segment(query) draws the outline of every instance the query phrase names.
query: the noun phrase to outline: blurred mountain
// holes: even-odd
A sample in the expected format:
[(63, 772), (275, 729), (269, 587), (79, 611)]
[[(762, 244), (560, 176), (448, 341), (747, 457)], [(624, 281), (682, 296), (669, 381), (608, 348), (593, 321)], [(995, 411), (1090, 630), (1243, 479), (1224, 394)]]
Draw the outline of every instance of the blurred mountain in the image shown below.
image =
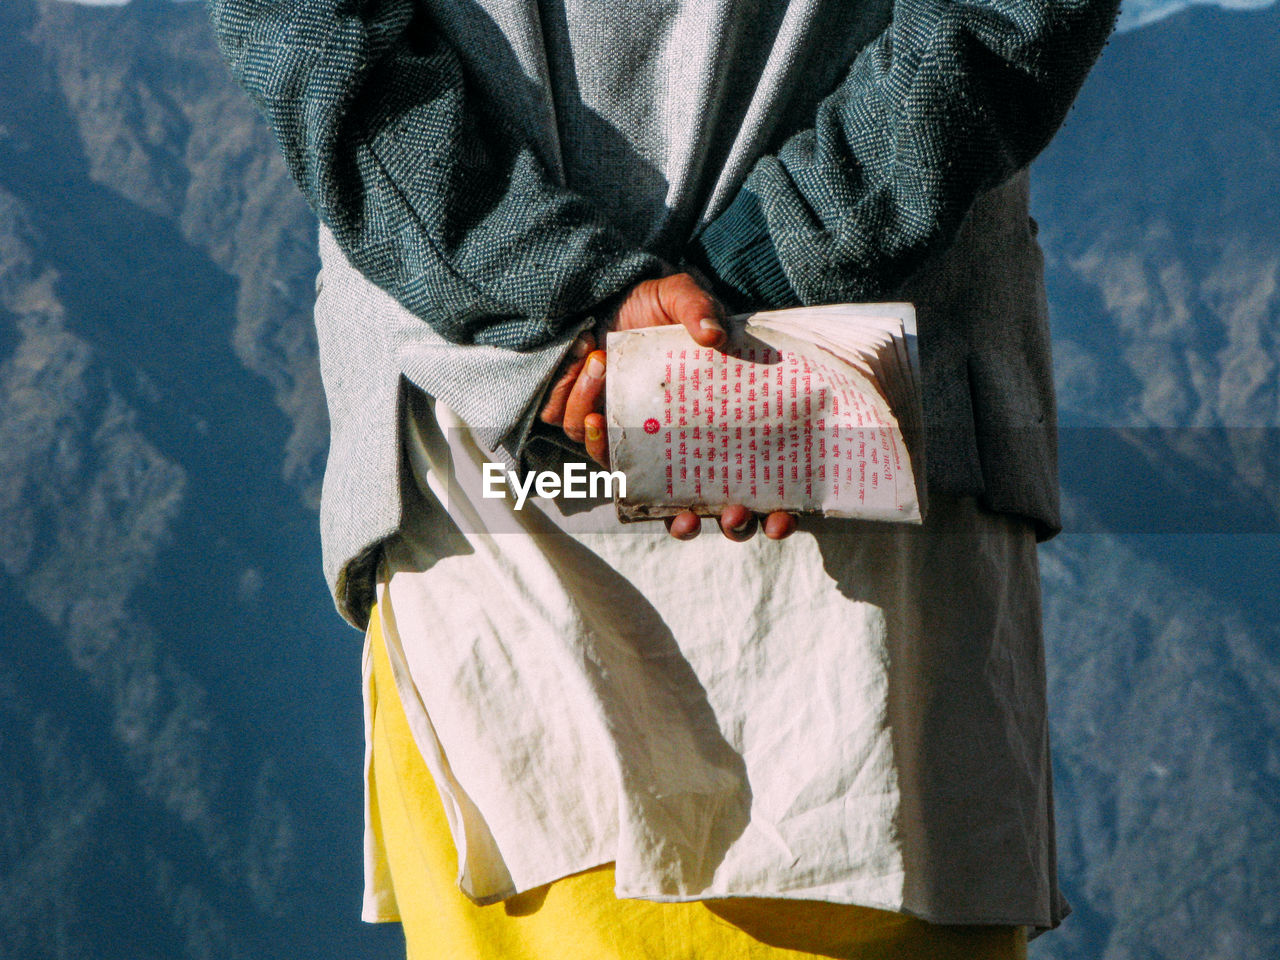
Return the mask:
[[(319, 574), (314, 508), (327, 431), (309, 315), (315, 274), (314, 225), (247, 99), (227, 80), (199, 6), (140, 0), (126, 6), (89, 8), (41, 0), (0, 3), (0, 583), (0, 771), (0, 958), (330, 958), (402, 956), (395, 929), (360, 924), (359, 639), (335, 618)], [(1280, 599), (1275, 594), (1280, 506), (1276, 472), (1280, 121), (1277, 66), (1280, 12), (1191, 9), (1113, 40), (1060, 135), (1036, 166), (1033, 185), (1053, 309), (1070, 529), (1042, 551), (1063, 877), (1076, 914), (1031, 946), (1039, 960), (1248, 960), (1280, 956), (1276, 898), (1280, 890)]]
[(8, 958), (211, 958), (396, 956), (395, 931), (360, 924), (360, 638), (337, 621), (318, 571), (314, 503), (327, 432), (308, 313), (316, 267), (313, 224), (249, 104), (227, 81), (200, 7), (145, 3), (109, 9), (8, 0), (0, 8), (0, 447), (0, 571), (4, 633), (0, 657), (0, 956)]
[(1031, 947), (1039, 960), (1151, 960), (1188, 957), (1271, 959), (1280, 953), (1280, 623), (1275, 585), (1280, 567), (1280, 344), (1280, 85), (1280, 11), (1275, 6), (1251, 14), (1196, 8), (1112, 40), (1059, 135), (1034, 167), (1033, 208), (1040, 225), (1053, 316), (1069, 531), (1042, 551), (1062, 873), (1076, 915)]
[[(1155, 447), (1148, 463), (1166, 482), (1202, 496), (1215, 485), (1232, 487), (1235, 510), (1274, 533), (1280, 502), (1280, 390), (1277, 312), (1280, 295), (1280, 207), (1275, 186), (1280, 168), (1280, 85), (1273, 81), (1280, 64), (1280, 7), (1232, 14), (1202, 7), (1111, 42), (1060, 134), (1036, 166), (1036, 202), (1054, 306), (1055, 346), (1063, 426), (1113, 425), (1129, 428), (1127, 439), (1138, 448)], [(1077, 443), (1089, 433), (1068, 430), (1067, 443)]]
[(1165, 570), (1138, 544), (1108, 535), (1066, 535), (1042, 551), (1061, 875), (1075, 911), (1059, 930), (1032, 942), (1030, 955), (1038, 960), (1166, 960), (1207, 957), (1217, 960), (1269, 960), (1280, 952), (1280, 736), (1280, 639), (1274, 621), (1250, 620), (1231, 600)]
[[(1178, 13), (1194, 5), (1209, 5), (1231, 10), (1252, 10), (1274, 4), (1276, 0), (1123, 0), (1118, 26), (1119, 30), (1125, 31), (1149, 25), (1173, 14)], [(80, 0), (80, 2), (103, 2), (103, 0)]]

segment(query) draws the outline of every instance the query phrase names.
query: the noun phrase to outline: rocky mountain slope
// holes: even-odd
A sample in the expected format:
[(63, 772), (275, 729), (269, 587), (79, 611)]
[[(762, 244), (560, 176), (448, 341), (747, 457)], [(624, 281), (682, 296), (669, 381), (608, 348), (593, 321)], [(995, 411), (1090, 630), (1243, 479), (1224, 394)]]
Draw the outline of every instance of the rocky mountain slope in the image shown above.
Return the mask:
[[(1055, 345), (1062, 417), (1069, 445), (1097, 441), (1084, 427), (1102, 425), (1126, 428), (1125, 439), (1167, 486), (1166, 496), (1183, 496), (1179, 511), (1148, 509), (1157, 526), (1177, 522), (1187, 529), (1275, 530), (1280, 501), (1280, 333), (1275, 322), (1280, 306), (1280, 209), (1275, 186), (1280, 154), (1280, 86), (1270, 81), (1280, 64), (1280, 7), (1247, 14), (1200, 8), (1113, 40), (1060, 134), (1036, 166), (1036, 202), (1055, 310)], [(1217, 504), (1202, 502), (1216, 487), (1230, 489)], [(1118, 510), (1108, 519), (1125, 524)]]
[(0, 6), (0, 442), (0, 556), (4, 637), (0, 652), (0, 956), (17, 958), (332, 957), (395, 955), (394, 930), (372, 931), (359, 923), (360, 765), (359, 640), (334, 618), (317, 570), (313, 504), (326, 426), (307, 314), (315, 271), (314, 229), (250, 107), (225, 78), (199, 7), (153, 3), (106, 10), (12, 0)]
[(1280, 955), (1280, 919), (1273, 905), (1280, 890), (1280, 633), (1274, 582), (1280, 570), (1280, 405), (1280, 284), (1280, 90), (1272, 80), (1280, 63), (1280, 11), (1273, 7), (1253, 14), (1194, 9), (1112, 41), (1061, 133), (1035, 167), (1034, 205), (1047, 262), (1063, 425), (1063, 472), (1075, 528), (1096, 533), (1063, 535), (1042, 552), (1063, 872), (1077, 915), (1032, 947), (1039, 957), (1118, 960), (1192, 957), (1265, 958)]

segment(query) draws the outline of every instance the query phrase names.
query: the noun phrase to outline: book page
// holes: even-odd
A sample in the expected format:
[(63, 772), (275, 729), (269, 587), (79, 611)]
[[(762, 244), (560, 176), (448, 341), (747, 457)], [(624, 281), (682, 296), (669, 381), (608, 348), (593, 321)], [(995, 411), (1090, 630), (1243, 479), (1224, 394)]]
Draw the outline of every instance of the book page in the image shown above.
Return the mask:
[(836, 338), (825, 346), (794, 336), (804, 327), (785, 323), (731, 323), (729, 340), (722, 349), (698, 347), (682, 327), (672, 326), (609, 334), (607, 412), (612, 467), (626, 473), (628, 494), (617, 503), (624, 520), (669, 516), (688, 508), (709, 515), (734, 502), (761, 513), (777, 509), (820, 512), (834, 516), (919, 522), (921, 514), (908, 445), (882, 385), (875, 381), (876, 367), (897, 367), (900, 357), (892, 337), (869, 327), (850, 339), (862, 343), (865, 351), (846, 350)]

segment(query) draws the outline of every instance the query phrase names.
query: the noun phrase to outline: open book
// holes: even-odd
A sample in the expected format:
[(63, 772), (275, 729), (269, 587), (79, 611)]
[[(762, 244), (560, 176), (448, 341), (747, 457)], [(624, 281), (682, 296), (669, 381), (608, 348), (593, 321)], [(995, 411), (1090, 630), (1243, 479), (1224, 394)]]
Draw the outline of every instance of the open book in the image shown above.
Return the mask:
[(730, 318), (728, 340), (721, 349), (698, 347), (680, 325), (609, 333), (606, 411), (611, 467), (626, 474), (625, 495), (615, 497), (619, 518), (625, 521), (667, 517), (687, 509), (714, 516), (727, 504), (739, 503), (756, 512), (784, 510), (866, 519), (921, 522), (925, 506), (921, 408), (914, 308), (905, 302), (795, 308)]

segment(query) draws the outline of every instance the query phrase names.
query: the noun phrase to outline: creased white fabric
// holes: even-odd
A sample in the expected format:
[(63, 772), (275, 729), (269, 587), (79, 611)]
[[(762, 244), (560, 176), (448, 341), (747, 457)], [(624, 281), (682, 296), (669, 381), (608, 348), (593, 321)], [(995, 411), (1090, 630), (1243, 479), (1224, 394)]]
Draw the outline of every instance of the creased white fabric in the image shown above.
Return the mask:
[[(453, 412), (437, 402), (434, 420), (423, 406), (409, 405), (405, 431), (414, 480), (448, 508), (413, 497), (404, 531), (387, 545), (379, 605), (397, 684), (413, 732), (442, 795), (460, 857), (459, 886), (477, 902), (491, 902), (602, 863), (615, 860), (618, 896), (673, 901), (734, 895), (826, 900), (907, 912), (934, 922), (1026, 924), (1041, 930), (1055, 926), (1069, 909), (1057, 886), (1037, 567), (1033, 531), (1025, 521), (984, 512), (971, 500), (936, 499), (924, 528), (806, 518), (790, 540), (731, 543), (711, 529), (689, 544), (672, 540), (659, 524), (616, 525), (608, 502), (568, 516), (564, 501), (532, 500), (517, 514), (510, 501), (480, 498), (482, 453)], [(366, 859), (366, 904), (386, 899), (381, 875)]]

